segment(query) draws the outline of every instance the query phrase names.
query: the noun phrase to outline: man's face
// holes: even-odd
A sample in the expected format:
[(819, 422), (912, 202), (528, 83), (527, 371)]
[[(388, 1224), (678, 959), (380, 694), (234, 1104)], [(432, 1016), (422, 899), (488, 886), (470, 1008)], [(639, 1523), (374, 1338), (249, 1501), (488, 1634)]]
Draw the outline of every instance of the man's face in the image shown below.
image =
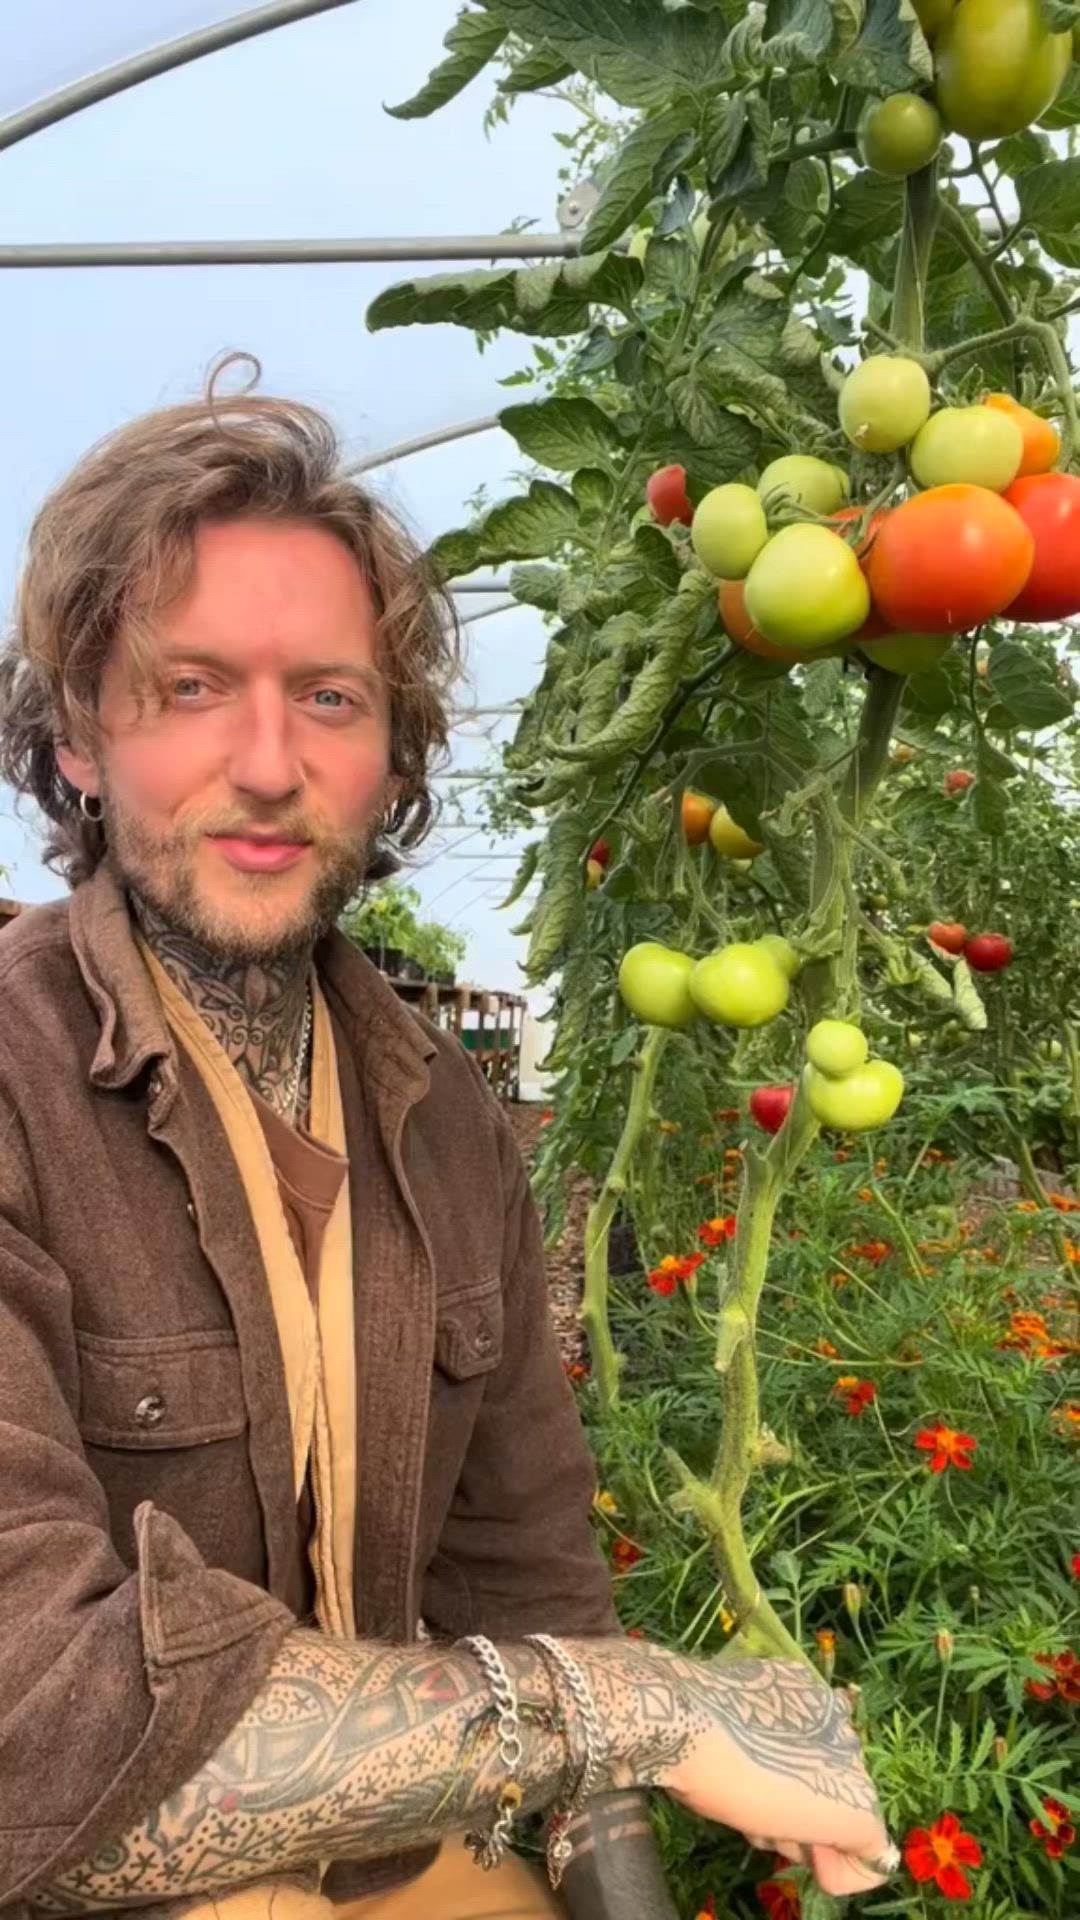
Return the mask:
[(196, 534), (194, 575), (186, 593), (163, 612), (155, 633), (167, 681), (164, 702), (151, 692), (140, 713), (126, 648), (116, 646), (104, 672), (99, 708), (103, 740), (96, 762), (65, 748), (57, 752), (62, 770), (74, 786), (101, 797), (110, 861), (123, 882), (179, 930), (221, 957), (263, 963), (301, 950), (330, 925), (362, 881), (377, 821), (391, 795), (388, 697), (376, 664), (376, 619), (368, 589), (355, 560), (331, 534), (299, 522), (234, 521), (206, 525)]

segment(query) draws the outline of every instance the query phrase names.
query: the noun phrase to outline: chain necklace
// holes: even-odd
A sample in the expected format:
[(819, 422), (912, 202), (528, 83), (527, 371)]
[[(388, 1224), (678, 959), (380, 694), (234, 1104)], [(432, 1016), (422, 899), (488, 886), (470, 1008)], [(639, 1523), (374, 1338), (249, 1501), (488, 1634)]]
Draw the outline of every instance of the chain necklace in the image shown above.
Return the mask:
[(297, 1107), (303, 1070), (306, 1060), (313, 1022), (313, 998), (309, 980), (306, 991), (304, 1012), (301, 1024), (296, 1062), (283, 1089), (282, 1112), (292, 1125), (296, 1123)]

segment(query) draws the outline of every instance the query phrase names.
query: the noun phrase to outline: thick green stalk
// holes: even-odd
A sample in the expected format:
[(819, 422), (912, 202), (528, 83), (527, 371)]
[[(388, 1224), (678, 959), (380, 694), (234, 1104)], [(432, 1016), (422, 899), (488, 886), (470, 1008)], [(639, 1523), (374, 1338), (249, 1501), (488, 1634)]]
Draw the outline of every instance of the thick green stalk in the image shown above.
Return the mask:
[(612, 1339), (609, 1308), (609, 1240), (612, 1223), (627, 1189), (629, 1173), (651, 1119), (653, 1093), (662, 1052), (670, 1036), (665, 1028), (649, 1027), (640, 1053), (634, 1061), (631, 1095), (622, 1132), (604, 1183), (588, 1213), (585, 1232), (585, 1270), (581, 1319), (588, 1340), (594, 1379), (602, 1409), (609, 1410), (617, 1403), (621, 1358)]

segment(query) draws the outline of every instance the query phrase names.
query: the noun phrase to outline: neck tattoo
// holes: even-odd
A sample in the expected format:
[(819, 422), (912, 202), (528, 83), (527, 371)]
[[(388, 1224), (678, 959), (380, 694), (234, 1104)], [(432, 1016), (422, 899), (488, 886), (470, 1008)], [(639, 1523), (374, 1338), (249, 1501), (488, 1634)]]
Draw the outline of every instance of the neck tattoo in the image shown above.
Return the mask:
[(198, 940), (171, 927), (162, 915), (137, 897), (132, 899), (133, 910), (143, 937), (170, 978), (200, 1014), (244, 1080), (286, 1120), (294, 1124), (306, 1111), (310, 1074), (310, 1041), (313, 1022), (310, 954), (294, 954), (277, 961), (255, 962), (221, 957), (208, 951)]

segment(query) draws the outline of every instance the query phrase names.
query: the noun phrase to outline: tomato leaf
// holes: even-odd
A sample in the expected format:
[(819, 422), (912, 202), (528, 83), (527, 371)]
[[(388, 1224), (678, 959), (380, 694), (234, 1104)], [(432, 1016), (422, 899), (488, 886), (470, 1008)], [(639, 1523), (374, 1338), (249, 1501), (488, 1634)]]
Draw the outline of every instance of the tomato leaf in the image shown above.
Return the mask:
[(368, 309), (366, 319), (370, 332), (403, 325), (449, 323), (483, 331), (505, 327), (523, 333), (561, 335), (587, 330), (593, 303), (629, 311), (642, 279), (639, 263), (624, 256), (603, 254), (582, 256), (532, 267), (474, 271), (462, 274), (444, 274), (394, 284), (377, 296)]
[(1014, 178), (1055, 159), (1055, 150), (1047, 135), (1029, 127), (1018, 133), (1000, 141), (993, 151), (992, 157), (996, 166), (1005, 173)]
[(553, 483), (542, 480), (533, 482), (527, 494), (516, 496), (495, 506), (476, 527), (443, 535), (429, 550), (429, 556), (444, 577), (453, 577), (474, 567), (508, 560), (545, 557), (578, 531), (579, 507), (571, 494)]
[(994, 694), (1009, 711), (1018, 726), (1033, 731), (1054, 724), (1068, 716), (1073, 710), (1073, 702), (1052, 676), (1051, 671), (1036, 654), (1018, 642), (1010, 639), (1002, 639), (993, 646), (989, 655), (988, 675)]
[(1075, 0), (1040, 0), (1039, 10), (1044, 24), (1052, 32), (1070, 31), (1080, 18), (1080, 7)]
[(541, 841), (534, 841), (525, 848), (510, 890), (503, 900), (498, 903), (498, 910), (505, 910), (515, 903), (523, 894), (533, 878), (538, 868), (542, 845)]
[(713, 183), (722, 179), (735, 157), (746, 123), (746, 105), (742, 94), (729, 97), (722, 97), (708, 103), (702, 122), (702, 149), (707, 181), (710, 193), (715, 191)]
[(557, 396), (545, 400), (504, 408), (499, 415), (500, 424), (529, 458), (546, 467), (571, 472), (583, 466), (608, 467), (612, 454), (621, 452), (621, 444), (616, 427), (602, 409), (589, 399)]
[(392, 116), (402, 120), (427, 117), (457, 96), (483, 70), (498, 51), (507, 35), (507, 25), (497, 14), (464, 10), (446, 35), (443, 43), (450, 56), (434, 69), (425, 85), (412, 97), (398, 105), (384, 109)]
[(763, 54), (771, 65), (786, 71), (802, 65), (815, 65), (832, 49), (834, 30), (832, 11), (828, 0), (768, 0), (763, 30)]
[(1080, 123), (1080, 68), (1075, 61), (1069, 67), (1062, 87), (1053, 103), (1041, 117), (1038, 125), (1050, 131), (1061, 130)]
[(991, 837), (1000, 837), (1005, 831), (1007, 819), (1007, 808), (1006, 797), (999, 783), (987, 774), (984, 758), (981, 753), (978, 760), (979, 774), (973, 794), (973, 807), (975, 823), (979, 831)]
[(683, 101), (636, 126), (621, 145), (605, 181), (600, 199), (586, 229), (586, 243), (590, 250), (600, 251), (617, 241), (655, 196), (666, 190), (685, 156), (676, 143), (679, 136), (691, 130), (694, 116), (692, 102)]
[(574, 67), (550, 46), (541, 43), (517, 61), (497, 83), (497, 92), (512, 95), (541, 90), (559, 84), (574, 72)]
[(540, 564), (515, 566), (511, 571), (509, 581), (511, 594), (519, 601), (545, 611), (554, 612), (558, 609), (560, 586), (563, 578), (562, 569)]
[(924, 88), (933, 78), (933, 64), (929, 47), (909, 0), (870, 0), (863, 25), (854, 45), (831, 61), (832, 71), (842, 84), (877, 94)]
[(670, 12), (644, 0), (528, 0), (499, 0), (498, 16), (526, 41), (542, 40), (575, 64), (576, 69), (605, 88), (619, 104), (644, 108), (667, 107), (675, 96), (708, 97), (723, 88), (728, 71), (723, 49), (727, 30), (723, 17), (686, 8)]
[(1017, 184), (1017, 195), (1021, 217), (1039, 233), (1071, 234), (1080, 222), (1080, 158), (1049, 161), (1031, 171), (1021, 174)]

